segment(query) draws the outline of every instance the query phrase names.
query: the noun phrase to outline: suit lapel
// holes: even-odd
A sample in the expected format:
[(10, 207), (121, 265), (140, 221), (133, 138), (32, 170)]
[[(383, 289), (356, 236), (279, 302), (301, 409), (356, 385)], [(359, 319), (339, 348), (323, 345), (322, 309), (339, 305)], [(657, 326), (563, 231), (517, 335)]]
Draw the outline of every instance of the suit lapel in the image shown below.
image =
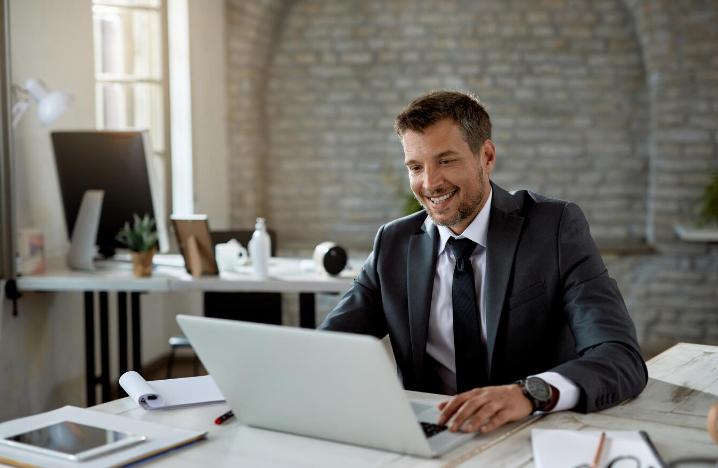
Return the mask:
[(491, 375), (493, 353), (508, 285), (517, 245), (524, 219), (516, 212), (518, 207), (509, 193), (492, 183), (494, 193), (490, 216), (487, 241), (486, 279), (485, 283), (487, 290), (483, 293), (486, 299), (487, 353), (489, 368), (489, 375)]
[(407, 282), (408, 306), (413, 364), (414, 383), (419, 384), (422, 372), (426, 348), (429, 318), (436, 264), (436, 256), (438, 245), (438, 230), (433, 224), (427, 232), (423, 224), (422, 231), (411, 236), (409, 243), (407, 266)]

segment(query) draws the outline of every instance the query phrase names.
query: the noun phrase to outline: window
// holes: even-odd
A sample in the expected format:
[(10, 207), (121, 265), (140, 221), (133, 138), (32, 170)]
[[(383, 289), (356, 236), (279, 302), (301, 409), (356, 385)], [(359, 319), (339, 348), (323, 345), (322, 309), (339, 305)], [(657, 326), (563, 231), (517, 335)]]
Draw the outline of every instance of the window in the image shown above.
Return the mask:
[(164, 14), (162, 0), (93, 0), (93, 23), (95, 52), (96, 124), (98, 129), (117, 130), (136, 129), (149, 131), (154, 166), (162, 182), (166, 179), (169, 155), (167, 150), (168, 134), (166, 114), (166, 88), (164, 50)]

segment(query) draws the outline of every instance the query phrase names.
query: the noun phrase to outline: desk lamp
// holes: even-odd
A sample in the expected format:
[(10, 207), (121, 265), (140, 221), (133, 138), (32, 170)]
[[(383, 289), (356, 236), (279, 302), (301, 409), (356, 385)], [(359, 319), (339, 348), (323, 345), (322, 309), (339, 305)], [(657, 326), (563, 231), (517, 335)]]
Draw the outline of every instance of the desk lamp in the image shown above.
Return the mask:
[(45, 126), (49, 126), (67, 110), (73, 99), (69, 93), (62, 91), (53, 91), (49, 90), (42, 81), (35, 79), (28, 79), (23, 87), (16, 85), (12, 86), (13, 93), (16, 100), (12, 108), (12, 124), (15, 128), (30, 107), (33, 101), (37, 102), (37, 106), (38, 118)]

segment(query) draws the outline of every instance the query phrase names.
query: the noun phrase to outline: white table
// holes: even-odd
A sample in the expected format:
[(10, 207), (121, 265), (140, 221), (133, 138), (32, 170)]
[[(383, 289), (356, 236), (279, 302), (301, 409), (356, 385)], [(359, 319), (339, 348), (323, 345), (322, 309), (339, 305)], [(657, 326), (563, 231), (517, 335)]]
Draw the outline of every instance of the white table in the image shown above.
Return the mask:
[(145, 278), (133, 277), (131, 263), (121, 262), (98, 262), (96, 271), (90, 272), (68, 270), (63, 259), (55, 258), (49, 260), (47, 270), (41, 274), (19, 277), (16, 282), (21, 291), (45, 291), (50, 292), (95, 290), (120, 291), (163, 292), (181, 290), (269, 292), (344, 292), (350, 288), (357, 270), (346, 269), (339, 275), (334, 277), (319, 273), (304, 266), (312, 263), (307, 259), (283, 257), (271, 257), (270, 262), (270, 274), (267, 280), (259, 280), (253, 276), (251, 266), (242, 266), (237, 271), (223, 272), (219, 275), (194, 278), (186, 272), (182, 263), (177, 261), (174, 255), (159, 255), (159, 260), (177, 264), (177, 266), (155, 266), (151, 277)]
[[(709, 406), (718, 399), (718, 347), (680, 343), (648, 362), (650, 380), (646, 389), (639, 398), (608, 410), (587, 415), (570, 412), (557, 413), (516, 423), (493, 434), (477, 438), (438, 459), (428, 460), (376, 450), (247, 427), (232, 419), (221, 426), (213, 425), (212, 420), (227, 409), (226, 405), (203, 406), (185, 409), (149, 412), (141, 409), (128, 398), (97, 406), (92, 409), (183, 428), (209, 431), (208, 439), (157, 458), (148, 463), (154, 466), (189, 467), (211, 465), (215, 468), (240, 466), (267, 467), (287, 466), (336, 467), (393, 467), (397, 468), (453, 466), (482, 467), (533, 467), (530, 437), (531, 428), (554, 428), (584, 430), (644, 430), (648, 432), (659, 452), (667, 462), (687, 456), (718, 458), (718, 447), (712, 443), (705, 428), (705, 419)], [(441, 396), (408, 392), (410, 397), (432, 402), (441, 401)]]
[[(108, 292), (116, 292), (118, 305), (118, 368), (120, 375), (130, 368), (129, 363), (130, 349), (132, 360), (132, 369), (141, 372), (140, 294), (145, 292), (200, 291), (226, 291), (298, 293), (300, 300), (300, 326), (315, 328), (315, 293), (343, 293), (351, 287), (355, 274), (354, 270), (345, 270), (336, 278), (305, 268), (312, 263), (301, 259), (275, 257), (270, 260), (270, 277), (266, 280), (259, 280), (255, 278), (250, 267), (242, 267), (236, 272), (229, 272), (216, 276), (193, 277), (187, 273), (179, 256), (157, 256), (160, 262), (173, 263), (178, 266), (155, 266), (152, 277), (138, 278), (133, 276), (131, 263), (117, 262), (99, 262), (97, 271), (91, 272), (74, 271), (67, 268), (63, 258), (49, 259), (46, 273), (17, 278), (17, 287), (22, 292), (84, 292), (86, 376), (87, 406), (96, 404), (95, 391), (97, 385), (101, 386), (102, 401), (109, 401), (111, 397), (109, 353), (109, 321)], [(99, 312), (99, 321), (100, 375), (95, 372), (95, 296), (96, 292), (98, 296)], [(130, 301), (130, 328), (128, 333), (128, 318), (127, 313), (128, 293)]]

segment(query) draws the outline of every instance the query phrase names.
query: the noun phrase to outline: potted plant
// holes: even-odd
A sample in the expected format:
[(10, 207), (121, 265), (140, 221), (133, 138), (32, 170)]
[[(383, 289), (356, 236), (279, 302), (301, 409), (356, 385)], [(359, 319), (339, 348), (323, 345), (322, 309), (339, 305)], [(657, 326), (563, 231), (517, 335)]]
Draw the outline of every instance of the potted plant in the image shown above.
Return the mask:
[(423, 208), (414, 195), (410, 190), (405, 196), (404, 206), (403, 213), (405, 215), (409, 215), (415, 213)]
[(718, 225), (718, 172), (714, 173), (710, 183), (708, 185), (705, 190), (701, 200), (700, 217), (702, 225)]
[(690, 226), (676, 225), (675, 230), (679, 238), (684, 241), (693, 242), (707, 242), (714, 243), (718, 242), (718, 172), (715, 172), (706, 187), (701, 198), (700, 203), (696, 210), (698, 217), (698, 221), (696, 226)]
[(141, 219), (136, 213), (133, 217), (133, 223), (126, 222), (124, 226), (117, 235), (117, 240), (126, 245), (131, 251), (134, 275), (140, 277), (146, 277), (151, 276), (152, 270), (152, 260), (157, 246), (158, 236), (154, 219), (150, 216), (146, 214)]

